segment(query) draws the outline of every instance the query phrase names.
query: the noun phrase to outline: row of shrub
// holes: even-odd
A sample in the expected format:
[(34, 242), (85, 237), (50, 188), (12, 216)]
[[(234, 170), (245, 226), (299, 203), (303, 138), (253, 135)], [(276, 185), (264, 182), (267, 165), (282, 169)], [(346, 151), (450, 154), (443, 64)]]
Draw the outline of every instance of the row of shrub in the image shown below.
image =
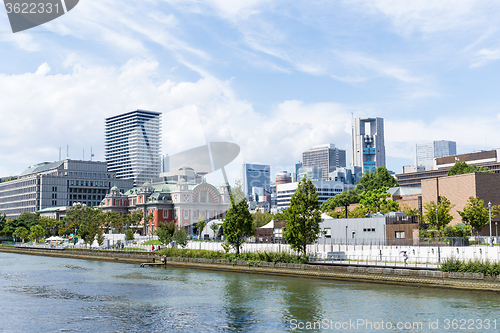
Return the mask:
[(303, 264), (307, 263), (308, 257), (303, 257), (285, 252), (254, 252), (235, 254), (237, 253), (228, 253), (221, 251), (200, 250), (192, 249), (170, 248), (165, 248), (159, 251), (159, 254), (169, 257), (192, 258), (217, 259), (234, 261), (239, 260), (254, 262), (290, 263)]
[(500, 275), (500, 262), (491, 262), (487, 260), (485, 261), (479, 260), (477, 259), (464, 261), (454, 257), (450, 257), (445, 260), (441, 265), (440, 270), (444, 272), (452, 272), (475, 273), (482, 273), (485, 275), (496, 276)]

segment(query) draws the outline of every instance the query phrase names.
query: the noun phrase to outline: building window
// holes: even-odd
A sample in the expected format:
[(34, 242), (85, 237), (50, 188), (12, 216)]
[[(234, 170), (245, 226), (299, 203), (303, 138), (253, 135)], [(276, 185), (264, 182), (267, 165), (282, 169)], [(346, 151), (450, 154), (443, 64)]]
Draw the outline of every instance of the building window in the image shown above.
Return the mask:
[(395, 234), (395, 238), (398, 239), (404, 239), (405, 237), (405, 232), (403, 231), (396, 231)]
[(185, 209), (187, 210), (184, 210), (184, 217), (185, 219), (189, 218), (189, 210)]
[(323, 231), (325, 237), (327, 238), (331, 238), (331, 228), (325, 228)]
[(165, 209), (163, 211), (163, 218), (168, 218), (168, 211), (169, 210)]

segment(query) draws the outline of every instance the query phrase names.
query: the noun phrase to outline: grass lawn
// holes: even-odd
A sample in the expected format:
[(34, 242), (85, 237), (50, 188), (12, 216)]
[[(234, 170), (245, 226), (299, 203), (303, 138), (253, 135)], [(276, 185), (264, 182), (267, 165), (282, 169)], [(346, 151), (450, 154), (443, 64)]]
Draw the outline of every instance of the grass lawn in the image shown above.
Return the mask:
[(161, 244), (159, 240), (150, 240), (145, 242), (141, 245), (159, 245)]

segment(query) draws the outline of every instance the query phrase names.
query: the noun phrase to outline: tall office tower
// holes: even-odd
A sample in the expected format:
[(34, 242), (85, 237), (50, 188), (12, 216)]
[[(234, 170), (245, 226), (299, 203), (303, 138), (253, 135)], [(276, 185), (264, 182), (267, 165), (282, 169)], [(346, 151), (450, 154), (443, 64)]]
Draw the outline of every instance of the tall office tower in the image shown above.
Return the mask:
[(419, 143), (415, 145), (415, 158), (416, 166), (424, 166), (426, 170), (430, 170), (434, 163), (434, 158), (450, 156), (457, 154), (456, 149), (456, 142), (452, 141), (440, 140), (442, 141), (435, 141), (423, 143)]
[(368, 118), (366, 119), (356, 118), (352, 120), (352, 136), (351, 159), (352, 166), (362, 167), (363, 173), (369, 171), (373, 172), (378, 167), (386, 165), (384, 135), (384, 129), (383, 118)]
[(250, 164), (245, 163), (242, 167), (243, 190), (246, 197), (249, 201), (252, 197), (252, 187), (260, 187), (270, 192), (271, 177), (270, 176), (270, 165)]
[(105, 121), (105, 159), (108, 165), (108, 171), (116, 173), (116, 178), (129, 179), (134, 179), (134, 186), (138, 186), (151, 181), (151, 179), (158, 177), (161, 170), (161, 158), (160, 154), (161, 142), (160, 119), (161, 113), (142, 110), (138, 110), (107, 118)]
[[(328, 180), (328, 174), (333, 171), (338, 167), (346, 167), (346, 151), (336, 148), (334, 144), (326, 144), (324, 145), (314, 146), (313, 148), (307, 151), (303, 152), (303, 167), (317, 167), (321, 168), (322, 172), (322, 176), (321, 180)], [(297, 179), (298, 181), (298, 174)]]

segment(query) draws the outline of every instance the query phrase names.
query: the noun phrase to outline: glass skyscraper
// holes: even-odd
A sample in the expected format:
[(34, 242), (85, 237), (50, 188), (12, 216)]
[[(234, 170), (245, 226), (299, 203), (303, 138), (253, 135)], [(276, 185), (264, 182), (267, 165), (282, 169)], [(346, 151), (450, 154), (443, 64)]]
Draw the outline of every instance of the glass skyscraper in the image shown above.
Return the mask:
[(260, 187), (270, 192), (271, 176), (270, 165), (250, 164), (245, 163), (242, 167), (243, 188), (245, 195), (247, 199), (252, 199), (252, 187)]
[(415, 149), (415, 158), (416, 166), (424, 166), (426, 170), (430, 170), (434, 163), (434, 159), (440, 157), (452, 156), (457, 154), (456, 147), (456, 142), (452, 141), (440, 140), (442, 141), (436, 141), (421, 143), (416, 144)]
[(161, 157), (160, 155), (161, 143), (160, 119), (161, 113), (143, 110), (134, 111), (107, 118), (105, 122), (105, 159), (107, 163), (109, 172), (114, 172), (117, 178), (128, 179), (134, 180), (134, 186), (141, 185), (146, 182), (151, 182), (151, 179), (158, 177), (161, 170)]

